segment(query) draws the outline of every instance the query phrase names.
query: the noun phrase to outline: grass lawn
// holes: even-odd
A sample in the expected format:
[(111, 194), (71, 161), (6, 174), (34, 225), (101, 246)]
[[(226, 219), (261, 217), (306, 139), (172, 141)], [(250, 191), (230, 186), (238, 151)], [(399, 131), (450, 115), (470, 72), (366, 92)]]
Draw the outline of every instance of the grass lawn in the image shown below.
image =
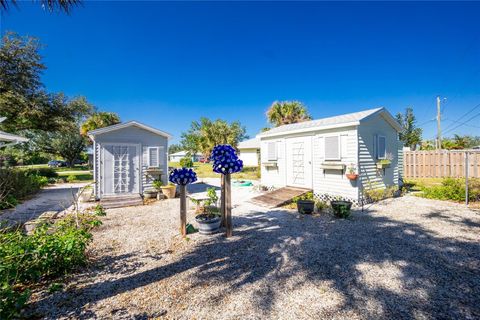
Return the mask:
[[(76, 178), (72, 182), (84, 182), (93, 181), (93, 176), (92, 171), (89, 170), (88, 166), (84, 165), (76, 165), (72, 168), (68, 167), (64, 167), (52, 168), (57, 172), (59, 177), (63, 177), (67, 178), (69, 176), (73, 176)], [(48, 164), (42, 164), (38, 165), (17, 166), (17, 168), (23, 169), (36, 168), (34, 169), (43, 168), (48, 168)]]
[(410, 178), (411, 179), (405, 179), (405, 184), (410, 191), (421, 191), (422, 186), (423, 187), (427, 187), (438, 186), (442, 184), (442, 182), (443, 178), (418, 178), (414, 179)]
[[(260, 180), (260, 167), (253, 167), (245, 166), (242, 172), (236, 173), (232, 175), (233, 180), (234, 179), (256, 180)], [(219, 175), (212, 170), (212, 166), (210, 163), (206, 163), (194, 162), (194, 169), (197, 174), (198, 178), (218, 177)], [(180, 167), (180, 164), (177, 162), (169, 162), (169, 167)]]

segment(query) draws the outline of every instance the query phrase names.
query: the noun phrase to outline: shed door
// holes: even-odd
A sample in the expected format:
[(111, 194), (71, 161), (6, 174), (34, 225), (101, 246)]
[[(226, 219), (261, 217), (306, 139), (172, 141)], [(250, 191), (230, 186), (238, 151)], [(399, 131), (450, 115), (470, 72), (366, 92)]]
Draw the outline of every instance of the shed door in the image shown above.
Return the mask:
[(292, 138), (286, 139), (286, 160), (287, 164), (286, 166), (287, 172), (286, 176), (287, 180), (287, 185), (311, 189), (312, 187), (312, 174), (313, 176), (312, 167), (312, 141), (311, 137), (301, 137), (299, 138)]
[(103, 170), (102, 174), (103, 188), (103, 193), (106, 195), (111, 195), (131, 193), (139, 193), (139, 153), (139, 147), (135, 145), (105, 145), (103, 149)]

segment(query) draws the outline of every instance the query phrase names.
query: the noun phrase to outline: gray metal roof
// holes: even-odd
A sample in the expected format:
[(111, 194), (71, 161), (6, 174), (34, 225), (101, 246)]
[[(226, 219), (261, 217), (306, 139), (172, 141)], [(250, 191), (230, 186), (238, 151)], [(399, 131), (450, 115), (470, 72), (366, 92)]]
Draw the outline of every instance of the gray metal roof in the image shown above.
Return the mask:
[(353, 125), (358, 125), (360, 121), (376, 113), (384, 112), (393, 126), (398, 130), (399, 125), (389, 112), (384, 108), (377, 108), (346, 114), (314, 120), (279, 126), (259, 134), (258, 137), (264, 137), (297, 131), (302, 131), (319, 130), (334, 127), (339, 127)]
[(254, 138), (250, 139), (242, 141), (239, 143), (237, 148), (240, 149), (259, 149), (260, 147), (260, 139), (258, 138)]

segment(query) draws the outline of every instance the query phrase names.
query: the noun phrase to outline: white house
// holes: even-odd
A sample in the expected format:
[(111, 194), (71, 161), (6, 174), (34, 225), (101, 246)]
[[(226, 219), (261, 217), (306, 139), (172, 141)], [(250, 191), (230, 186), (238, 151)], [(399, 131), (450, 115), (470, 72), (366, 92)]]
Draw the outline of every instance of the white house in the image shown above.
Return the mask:
[(97, 199), (101, 199), (106, 196), (131, 195), (141, 195), (144, 191), (152, 186), (152, 182), (156, 179), (161, 179), (164, 184), (168, 182), (168, 172), (167, 159), (168, 141), (172, 136), (165, 132), (135, 121), (131, 121), (91, 131), (87, 134), (93, 140), (94, 160), (94, 194)]
[[(169, 161), (174, 162), (180, 162), (181, 159), (187, 156), (188, 152), (186, 151), (180, 151), (169, 155)], [(203, 158), (201, 153), (196, 153), (196, 154), (191, 156), (193, 162), (197, 162), (200, 161), (201, 158)]]
[[(261, 180), (264, 185), (277, 187), (290, 186), (311, 189), (318, 198), (325, 200), (341, 198), (350, 200), (358, 204), (363, 198), (363, 190), (399, 185), (402, 173), (402, 161), (403, 157), (402, 146), (398, 138), (398, 133), (401, 129), (400, 125), (384, 107), (353, 113), (293, 124), (280, 126), (258, 135), (261, 147)], [(355, 180), (349, 180), (345, 175), (352, 166), (360, 176)], [(386, 158), (391, 158), (391, 163), (385, 168), (380, 168), (382, 158), (385, 162)]]
[(239, 157), (243, 162), (244, 166), (253, 166), (257, 167), (259, 163), (260, 155), (260, 138), (254, 138), (247, 140), (243, 141), (238, 144), (237, 148), (239, 152)]

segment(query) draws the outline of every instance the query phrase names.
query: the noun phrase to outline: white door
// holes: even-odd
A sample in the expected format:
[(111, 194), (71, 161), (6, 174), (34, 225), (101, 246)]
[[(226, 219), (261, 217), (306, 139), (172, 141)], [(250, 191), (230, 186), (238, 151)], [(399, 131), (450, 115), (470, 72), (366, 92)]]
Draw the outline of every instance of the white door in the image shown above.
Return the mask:
[(312, 137), (301, 137), (299, 138), (292, 138), (286, 139), (286, 153), (287, 185), (292, 186), (311, 189), (312, 187)]
[(104, 145), (102, 149), (103, 153), (102, 157), (103, 165), (102, 176), (103, 194), (107, 195), (111, 195), (133, 193), (139, 193), (139, 166), (139, 146), (135, 145), (112, 144), (110, 145)]

